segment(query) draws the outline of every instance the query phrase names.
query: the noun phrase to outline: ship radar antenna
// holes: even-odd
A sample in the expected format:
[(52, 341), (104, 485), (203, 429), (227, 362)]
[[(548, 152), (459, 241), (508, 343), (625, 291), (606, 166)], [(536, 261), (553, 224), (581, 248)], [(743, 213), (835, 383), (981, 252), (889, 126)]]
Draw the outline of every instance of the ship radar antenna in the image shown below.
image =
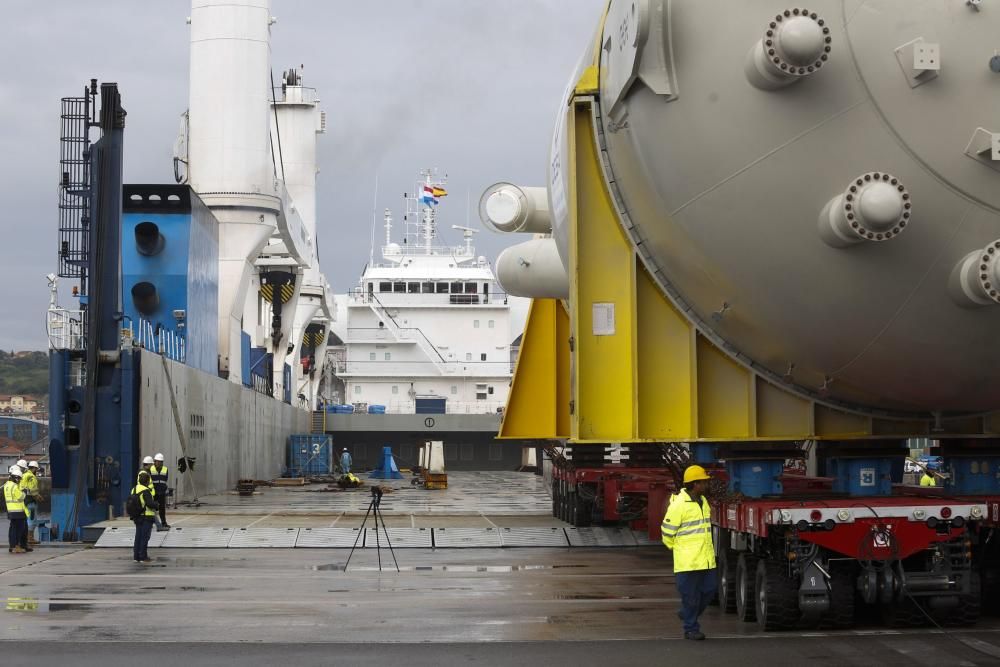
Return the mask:
[(480, 230), (465, 226), (453, 225), (450, 228), (463, 231), (463, 238), (465, 242), (465, 254), (469, 256), (474, 254), (472, 245), (472, 241), (474, 234), (479, 233)]

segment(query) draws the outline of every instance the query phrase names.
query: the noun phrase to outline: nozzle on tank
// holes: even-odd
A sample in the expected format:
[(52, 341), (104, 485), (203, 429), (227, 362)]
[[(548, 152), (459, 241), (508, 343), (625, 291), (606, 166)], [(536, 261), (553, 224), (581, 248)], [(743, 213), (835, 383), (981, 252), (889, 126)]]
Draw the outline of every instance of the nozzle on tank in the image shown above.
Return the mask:
[(832, 41), (831, 32), (824, 19), (807, 9), (788, 9), (775, 16), (768, 26), (763, 38), (754, 45), (748, 54), (745, 63), (745, 73), (750, 83), (761, 90), (775, 90), (789, 85), (817, 72), (828, 62)]
[(137, 224), (134, 229), (135, 242), (137, 250), (141, 255), (147, 256), (151, 256), (161, 253), (165, 245), (165, 239), (161, 233), (157, 224), (148, 221), (144, 221)]
[(546, 189), (539, 187), (523, 187), (504, 182), (500, 182), (489, 187), (482, 195), (479, 204), (479, 214), (484, 225), (495, 231), (506, 233), (526, 233), (549, 234), (553, 230)]
[(953, 299), (961, 306), (971, 308), (1000, 304), (1000, 262), (997, 257), (1000, 253), (1000, 239), (981, 249), (973, 251), (964, 256), (955, 266), (949, 279), (949, 291)]
[(818, 223), (820, 236), (826, 243), (834, 247), (842, 248), (866, 241), (881, 242), (894, 238), (904, 231), (911, 221), (912, 205), (910, 194), (898, 179), (889, 174), (881, 172), (871, 172), (855, 179), (845, 192), (831, 199), (821, 210)]

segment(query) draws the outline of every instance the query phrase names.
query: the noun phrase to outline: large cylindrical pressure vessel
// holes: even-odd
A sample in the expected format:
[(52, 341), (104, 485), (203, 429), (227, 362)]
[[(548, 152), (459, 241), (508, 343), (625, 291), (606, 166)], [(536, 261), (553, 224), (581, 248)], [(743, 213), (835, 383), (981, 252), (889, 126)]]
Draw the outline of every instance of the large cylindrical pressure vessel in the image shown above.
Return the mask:
[[(976, 413), (1000, 409), (1000, 277), (995, 258), (1000, 252), (1000, 82), (994, 61), (1000, 28), (1000, 8), (961, 0), (815, 0), (796, 6), (785, 0), (611, 0), (596, 48), (584, 63), (598, 62), (599, 90), (594, 107), (600, 166), (624, 230), (663, 292), (712, 342), (771, 379), (802, 394), (869, 414)], [(569, 266), (567, 168), (552, 169), (549, 191), (553, 233), (564, 263)], [(562, 105), (549, 164), (567, 165), (566, 105)]]

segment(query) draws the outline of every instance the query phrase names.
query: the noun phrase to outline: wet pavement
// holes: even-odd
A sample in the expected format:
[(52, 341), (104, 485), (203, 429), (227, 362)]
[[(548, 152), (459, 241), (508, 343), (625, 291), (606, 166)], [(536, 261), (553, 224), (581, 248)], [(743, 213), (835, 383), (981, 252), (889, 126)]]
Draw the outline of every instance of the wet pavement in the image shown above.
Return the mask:
[[(740, 665), (1000, 665), (1000, 619), (984, 619), (975, 630), (944, 633), (929, 628), (898, 631), (866, 626), (851, 631), (764, 633), (711, 607), (702, 619), (708, 642), (683, 641), (676, 615), (679, 604), (668, 552), (656, 547), (397, 549), (398, 574), (389, 550), (359, 549), (353, 555), (345, 548), (151, 549), (152, 566), (133, 563), (129, 549), (45, 546), (23, 556), (0, 552), (0, 642), (5, 642), (3, 664), (135, 665), (135, 655), (155, 656), (154, 665), (279, 664), (372, 664), (593, 665), (681, 664)], [(527, 474), (456, 474), (451, 496), (399, 486), (390, 508), (382, 505), (389, 526), (563, 526), (548, 515), (550, 502), (539, 479)], [(173, 525), (252, 527), (359, 527), (368, 493), (319, 493), (303, 489), (269, 489), (249, 499), (222, 494), (201, 507), (171, 514)], [(513, 504), (523, 506), (524, 513), (506, 513)], [(169, 650), (148, 645), (169, 641)], [(30, 654), (24, 651), (24, 640), (31, 638)]]
[[(154, 565), (138, 566), (122, 549), (42, 548), (23, 556), (0, 555), (0, 585), (5, 594), (0, 640), (15, 641), (30, 637), (44, 652), (34, 654), (35, 664), (56, 664), (42, 656), (73, 652), (78, 643), (103, 642), (100, 646), (87, 644), (86, 656), (129, 656), (106, 642), (181, 642), (185, 647), (158, 664), (217, 664), (226, 655), (264, 660), (268, 655), (297, 656), (296, 664), (365, 664), (397, 657), (411, 664), (552, 664), (553, 660), (590, 664), (662, 664), (668, 658), (711, 659), (717, 664), (788, 664), (801, 659), (817, 665), (872, 664), (983, 665), (1000, 663), (1000, 623), (987, 619), (974, 631), (943, 634), (927, 629), (897, 631), (869, 628), (840, 632), (763, 633), (711, 607), (702, 620), (710, 641), (699, 643), (682, 641), (676, 615), (678, 599), (667, 553), (654, 549), (412, 549), (395, 552), (401, 572), (397, 573), (388, 551), (356, 550), (345, 572), (349, 550), (269, 549), (225, 550), (153, 549)], [(293, 644), (289, 654), (260, 644)], [(255, 646), (225, 646), (243, 641)]]

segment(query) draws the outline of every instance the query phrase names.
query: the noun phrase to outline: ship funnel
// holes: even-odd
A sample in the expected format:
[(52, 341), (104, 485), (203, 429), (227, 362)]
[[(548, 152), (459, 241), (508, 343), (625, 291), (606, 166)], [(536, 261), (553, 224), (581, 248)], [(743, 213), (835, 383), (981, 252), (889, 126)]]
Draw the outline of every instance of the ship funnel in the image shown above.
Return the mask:
[(157, 224), (152, 222), (144, 221), (136, 225), (134, 230), (136, 246), (139, 253), (145, 256), (153, 256), (159, 254), (164, 249), (165, 243), (165, 239), (161, 233)]

